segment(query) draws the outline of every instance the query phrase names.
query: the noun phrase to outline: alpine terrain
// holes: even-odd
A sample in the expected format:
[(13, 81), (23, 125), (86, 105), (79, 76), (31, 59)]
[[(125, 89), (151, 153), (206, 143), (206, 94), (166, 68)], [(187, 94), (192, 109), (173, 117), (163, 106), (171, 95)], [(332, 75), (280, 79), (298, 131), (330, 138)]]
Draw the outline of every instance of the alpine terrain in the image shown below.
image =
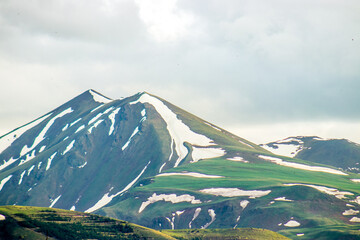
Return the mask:
[[(300, 151), (296, 157), (277, 155), (257, 145), (230, 133), (177, 107), (162, 99), (145, 92), (130, 97), (113, 100), (93, 90), (89, 90), (41, 117), (0, 137), (0, 205), (20, 205), (58, 208), (98, 214), (128, 221), (155, 229), (232, 228), (252, 227), (272, 230), (293, 239), (360, 239), (360, 174), (341, 165), (336, 165), (326, 157), (327, 150), (319, 145), (317, 153)], [(315, 149), (316, 138), (307, 143), (303, 138), (302, 149)]]

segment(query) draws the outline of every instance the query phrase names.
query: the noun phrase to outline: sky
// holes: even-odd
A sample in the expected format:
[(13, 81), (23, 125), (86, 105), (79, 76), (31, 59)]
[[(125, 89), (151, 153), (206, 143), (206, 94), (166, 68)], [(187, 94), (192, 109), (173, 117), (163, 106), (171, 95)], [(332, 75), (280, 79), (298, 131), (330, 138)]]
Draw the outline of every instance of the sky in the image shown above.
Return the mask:
[(263, 143), (292, 136), (315, 135), (326, 138), (346, 138), (360, 144), (360, 2), (356, 0), (339, 1), (334, 0), (175, 0), (0, 0), (0, 136), (48, 112), (90, 88), (114, 99), (130, 96), (138, 92), (146, 91), (156, 95), (202, 118), (255, 143)]

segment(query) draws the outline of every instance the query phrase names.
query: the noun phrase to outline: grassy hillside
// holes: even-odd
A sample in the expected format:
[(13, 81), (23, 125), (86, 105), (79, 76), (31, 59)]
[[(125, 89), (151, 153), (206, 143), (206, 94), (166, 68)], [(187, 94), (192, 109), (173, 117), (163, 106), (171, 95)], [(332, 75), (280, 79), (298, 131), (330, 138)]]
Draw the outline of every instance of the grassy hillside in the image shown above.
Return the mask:
[(192, 229), (170, 230), (164, 230), (163, 232), (169, 235), (178, 239), (185, 240), (195, 239), (200, 240), (243, 240), (247, 239), (276, 240), (285, 240), (290, 239), (279, 234), (265, 229), (247, 228), (242, 229)]
[(86, 213), (64, 210), (38, 207), (18, 206), (2, 206), (0, 209), (0, 214), (5, 216), (5, 220), (0, 221), (0, 239), (27, 239), (31, 240), (48, 239), (110, 239), (175, 239), (157, 231), (134, 224), (123, 221)]

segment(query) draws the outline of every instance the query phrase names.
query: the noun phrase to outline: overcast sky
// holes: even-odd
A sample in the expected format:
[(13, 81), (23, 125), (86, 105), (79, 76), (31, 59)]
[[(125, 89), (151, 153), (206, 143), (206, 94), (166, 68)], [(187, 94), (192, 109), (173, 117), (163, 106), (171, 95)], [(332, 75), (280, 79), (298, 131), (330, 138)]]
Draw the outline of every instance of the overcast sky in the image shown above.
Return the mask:
[(192, 113), (251, 141), (261, 143), (293, 135), (316, 135), (329, 138), (347, 138), (360, 143), (360, 0), (262, 0), (66, 0), (0, 0), (0, 136), (42, 115), (88, 89), (92, 88), (111, 98), (127, 97), (141, 91), (146, 91), (159, 96)]

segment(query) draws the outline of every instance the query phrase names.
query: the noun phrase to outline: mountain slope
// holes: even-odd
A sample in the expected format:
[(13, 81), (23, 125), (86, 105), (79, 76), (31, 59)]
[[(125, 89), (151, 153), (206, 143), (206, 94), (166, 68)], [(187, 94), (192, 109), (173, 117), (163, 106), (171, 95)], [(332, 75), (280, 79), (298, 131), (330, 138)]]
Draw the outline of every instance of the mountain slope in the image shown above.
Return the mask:
[(132, 222), (156, 229), (257, 227), (279, 231), (290, 238), (318, 234), (328, 235), (334, 229), (341, 234), (351, 234), (358, 238), (357, 232), (351, 232), (359, 227), (360, 217), (360, 200), (359, 175), (325, 165), (276, 155), (246, 140), (232, 134), (175, 106), (160, 98), (147, 93), (141, 93), (119, 100), (111, 100), (94, 91), (89, 90), (35, 121), (0, 138), (3, 149), (0, 156), (4, 161), (0, 168), (0, 204), (34, 205), (92, 212)]

